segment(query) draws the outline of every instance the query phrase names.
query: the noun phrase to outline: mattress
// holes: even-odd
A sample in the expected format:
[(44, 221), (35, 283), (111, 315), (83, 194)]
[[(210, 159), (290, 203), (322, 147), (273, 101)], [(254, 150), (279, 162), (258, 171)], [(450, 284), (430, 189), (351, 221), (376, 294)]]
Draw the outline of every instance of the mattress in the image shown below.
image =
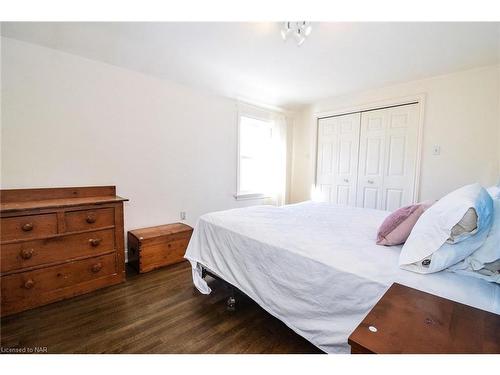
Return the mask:
[(393, 282), (395, 282), (478, 308), (500, 314), (500, 286), (486, 281), (445, 271), (434, 274), (423, 275), (400, 269), (397, 264), (401, 246), (386, 247), (375, 245), (377, 228), (390, 212), (377, 210), (339, 206), (327, 203), (305, 202), (282, 207), (259, 206), (216, 212), (201, 216), (195, 228), (185, 256), (191, 263), (193, 270), (193, 282), (200, 292), (207, 294), (212, 290), (201, 277), (201, 267), (204, 266), (245, 293), (271, 314), (281, 320), (293, 330), (327, 353), (349, 353), (347, 338)]

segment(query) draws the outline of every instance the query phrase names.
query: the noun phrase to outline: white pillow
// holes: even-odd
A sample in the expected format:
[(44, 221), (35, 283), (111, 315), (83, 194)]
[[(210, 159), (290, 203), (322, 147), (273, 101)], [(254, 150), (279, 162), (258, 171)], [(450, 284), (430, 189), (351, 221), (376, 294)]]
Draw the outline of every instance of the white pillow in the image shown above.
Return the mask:
[(500, 283), (500, 274), (497, 270), (499, 266), (500, 258), (500, 198), (493, 201), (494, 207), (494, 213), (493, 222), (486, 239), (483, 245), (463, 261), (452, 267), (450, 267), (450, 271), (464, 274), (475, 277), (478, 277), (486, 280), (492, 282)]
[(462, 219), (452, 228), (450, 236), (447, 241), (449, 243), (457, 243), (465, 239), (475, 232), (477, 228), (477, 223), (478, 219), (476, 211), (474, 208), (469, 208), (466, 212)]
[[(440, 271), (463, 260), (483, 244), (488, 234), (492, 219), (493, 203), (491, 198), (484, 188), (477, 184), (465, 186), (450, 193), (441, 199), (423, 213), (415, 225), (401, 251), (399, 262), (401, 268), (421, 273), (430, 273)], [(450, 238), (452, 230), (463, 218), (471, 207), (475, 210), (478, 218), (476, 231), (460, 235), (460, 243), (446, 243)]]
[(473, 270), (478, 270), (482, 268), (488, 263), (492, 263), (500, 259), (500, 199), (495, 199), (493, 202), (494, 207), (493, 220), (490, 230), (484, 244), (467, 258), (466, 260)]
[(500, 199), (500, 187), (498, 186), (492, 186), (488, 188), (487, 189), (487, 190), (490, 195), (493, 199)]
[(468, 276), (479, 278), (487, 281), (496, 283), (500, 284), (500, 260), (494, 262), (486, 264), (484, 268), (477, 270), (473, 270), (467, 267), (463, 268), (459, 268), (465, 263), (461, 262), (458, 264), (449, 268), (449, 271)]

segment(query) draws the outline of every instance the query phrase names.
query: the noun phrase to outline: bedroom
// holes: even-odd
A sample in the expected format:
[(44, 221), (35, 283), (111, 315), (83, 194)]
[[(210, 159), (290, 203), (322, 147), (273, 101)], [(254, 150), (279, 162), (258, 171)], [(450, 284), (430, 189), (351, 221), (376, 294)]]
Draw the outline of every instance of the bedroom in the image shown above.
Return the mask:
[(220, 23), (218, 18), (189, 21), (181, 15), (176, 22), (133, 22), (108, 18), (101, 22), (67, 21), (71, 16), (22, 23), (25, 17), (1, 20), (1, 343), (2, 353), (94, 354), (107, 353), (179, 354), (440, 353), (491, 353), (500, 354), (500, 83), (500, 22), (340, 22), (304, 15), (305, 21), (281, 21), (239, 22), (241, 15)]

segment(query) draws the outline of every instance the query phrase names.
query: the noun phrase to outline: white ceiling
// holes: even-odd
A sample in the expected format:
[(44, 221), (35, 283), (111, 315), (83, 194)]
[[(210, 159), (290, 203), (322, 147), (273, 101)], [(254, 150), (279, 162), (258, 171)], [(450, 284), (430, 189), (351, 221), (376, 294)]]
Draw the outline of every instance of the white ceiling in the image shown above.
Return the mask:
[(284, 43), (279, 32), (281, 24), (273, 23), (79, 23), (2, 23), (1, 35), (38, 44), (138, 71), (180, 83), (208, 90), (225, 96), (244, 99), (289, 108), (327, 97), (431, 76), (500, 62), (500, 23), (314, 23), (311, 35), (299, 48), (292, 39)]

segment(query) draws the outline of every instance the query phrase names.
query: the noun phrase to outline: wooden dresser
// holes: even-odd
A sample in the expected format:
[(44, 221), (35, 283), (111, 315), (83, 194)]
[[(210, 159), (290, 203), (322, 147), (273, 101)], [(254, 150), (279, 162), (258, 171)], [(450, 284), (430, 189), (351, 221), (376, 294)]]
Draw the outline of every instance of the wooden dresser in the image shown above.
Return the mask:
[(128, 200), (117, 196), (115, 186), (27, 189), (0, 190), (0, 228), (1, 238), (0, 251), (1, 315), (3, 316), (71, 297), (124, 281), (124, 249), (123, 202)]

